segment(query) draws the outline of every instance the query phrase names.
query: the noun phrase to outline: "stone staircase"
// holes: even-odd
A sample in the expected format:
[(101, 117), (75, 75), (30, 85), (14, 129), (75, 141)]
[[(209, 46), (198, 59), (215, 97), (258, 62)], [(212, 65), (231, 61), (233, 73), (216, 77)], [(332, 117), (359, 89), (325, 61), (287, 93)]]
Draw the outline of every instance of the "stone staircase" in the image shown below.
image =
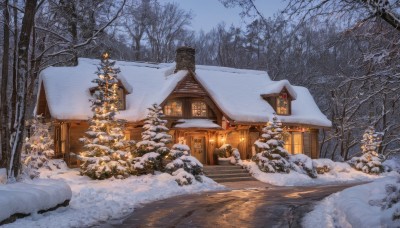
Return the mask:
[(220, 161), (220, 165), (208, 166), (204, 166), (204, 172), (206, 176), (210, 178), (219, 183), (226, 182), (248, 181), (252, 181), (256, 180), (244, 169), (240, 166), (232, 165), (228, 163), (230, 162)]

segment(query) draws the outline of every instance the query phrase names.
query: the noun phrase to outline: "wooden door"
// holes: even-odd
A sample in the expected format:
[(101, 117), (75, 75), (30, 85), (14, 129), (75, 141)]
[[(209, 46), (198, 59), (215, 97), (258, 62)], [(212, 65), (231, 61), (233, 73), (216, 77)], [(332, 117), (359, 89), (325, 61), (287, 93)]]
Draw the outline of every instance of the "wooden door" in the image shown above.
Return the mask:
[(195, 136), (193, 136), (191, 142), (191, 155), (195, 157), (203, 164), (205, 164), (206, 158), (205, 138), (206, 137)]

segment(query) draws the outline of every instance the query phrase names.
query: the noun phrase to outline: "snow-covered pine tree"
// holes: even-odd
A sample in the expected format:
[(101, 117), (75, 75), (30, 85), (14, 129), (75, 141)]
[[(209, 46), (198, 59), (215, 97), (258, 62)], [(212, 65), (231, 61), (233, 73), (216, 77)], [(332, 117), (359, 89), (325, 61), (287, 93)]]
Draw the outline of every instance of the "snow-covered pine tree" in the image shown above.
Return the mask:
[(30, 125), (31, 135), (26, 139), (23, 152), (21, 156), (23, 167), (23, 173), (31, 178), (31, 179), (39, 177), (40, 173), (38, 168), (45, 167), (51, 170), (52, 169), (48, 162), (50, 157), (54, 156), (54, 150), (52, 149), (54, 142), (49, 132), (50, 124), (44, 122), (43, 116), (39, 115), (29, 121), (27, 121), (27, 125)]
[(176, 180), (178, 184), (182, 186), (184, 185), (188, 185), (192, 183), (193, 179), (195, 179), (200, 182), (202, 182), (203, 169), (203, 165), (194, 157), (190, 155), (190, 149), (187, 145), (183, 144), (174, 144), (171, 149), (169, 155), (172, 161), (166, 165), (167, 172), (174, 176), (176, 176)]
[(384, 167), (383, 167), (382, 163), (385, 159), (384, 155), (378, 154), (379, 147), (381, 144), (381, 140), (380, 133), (376, 132), (373, 126), (371, 126), (366, 129), (361, 142), (362, 157), (353, 157), (349, 163), (356, 169), (368, 173), (378, 174), (384, 171)]
[(261, 171), (266, 172), (272, 173), (279, 172), (290, 173), (290, 163), (288, 162), (289, 154), (284, 148), (283, 133), (282, 124), (280, 120), (279, 121), (275, 114), (274, 117), (267, 124), (263, 129), (263, 133), (261, 136), (261, 138), (254, 143), (259, 151), (253, 158), (253, 159), (257, 164)]
[(146, 118), (144, 126), (143, 125), (144, 132), (142, 132), (142, 140), (136, 144), (137, 149), (135, 154), (139, 156), (132, 161), (135, 163), (134, 167), (138, 174), (154, 173), (154, 171), (163, 171), (164, 169), (163, 161), (166, 156), (169, 152), (169, 148), (167, 146), (171, 141), (172, 137), (167, 133), (169, 129), (166, 126), (167, 121), (163, 119), (164, 115), (161, 107), (156, 104), (153, 104), (152, 107), (148, 108), (149, 111)]
[(89, 119), (89, 128), (86, 133), (87, 137), (80, 139), (84, 144), (85, 151), (80, 154), (79, 158), (83, 163), (81, 166), (81, 175), (86, 175), (94, 179), (104, 179), (112, 177), (121, 178), (127, 177), (130, 173), (130, 163), (126, 161), (131, 157), (130, 151), (122, 151), (128, 148), (132, 143), (125, 141), (123, 132), (125, 121), (116, 119), (115, 116), (118, 111), (119, 104), (118, 89), (118, 83), (117, 74), (121, 71), (114, 67), (116, 61), (110, 61), (108, 53), (103, 53), (101, 62), (96, 73), (98, 78), (91, 81), (97, 84), (97, 88), (93, 95), (92, 104), (93, 117)]

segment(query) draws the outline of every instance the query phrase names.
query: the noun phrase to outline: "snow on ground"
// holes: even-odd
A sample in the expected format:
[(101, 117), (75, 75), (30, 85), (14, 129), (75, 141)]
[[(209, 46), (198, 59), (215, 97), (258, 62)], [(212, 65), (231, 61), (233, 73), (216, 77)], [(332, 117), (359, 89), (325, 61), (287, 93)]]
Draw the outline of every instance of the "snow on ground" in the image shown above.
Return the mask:
[(341, 192), (336, 193), (326, 198), (317, 205), (312, 212), (308, 213), (303, 219), (303, 226), (312, 228), (317, 227), (340, 227), (344, 228), (351, 227), (400, 227), (400, 220), (393, 221), (392, 217), (395, 207), (390, 208), (383, 211), (379, 205), (373, 206), (369, 203), (375, 201), (381, 201), (387, 195), (385, 189), (385, 184), (392, 184), (396, 182), (400, 175), (392, 173), (393, 176), (386, 177), (367, 184), (349, 188)]
[(354, 182), (371, 181), (380, 178), (380, 176), (373, 175), (369, 175), (351, 168), (347, 163), (337, 162), (330, 161), (331, 168), (330, 172), (323, 174), (319, 174), (317, 178), (312, 178), (307, 175), (296, 172), (292, 170), (289, 174), (281, 173), (265, 173), (259, 170), (258, 166), (254, 162), (250, 161), (243, 161), (243, 164), (255, 178), (263, 182), (268, 183), (279, 186), (306, 186), (311, 185), (332, 184), (349, 183)]
[(47, 179), (36, 179), (34, 180), (25, 180), (21, 182), (0, 185), (0, 203), (1, 207), (0, 214), (0, 221), (2, 221), (17, 213), (27, 214), (36, 213), (41, 210), (47, 210), (55, 207), (60, 204), (64, 203), (67, 200), (71, 199), (72, 193), (70, 188), (64, 181)]
[(224, 189), (224, 187), (216, 183), (207, 177), (203, 177), (204, 184), (196, 181), (191, 185), (182, 187), (177, 184), (174, 177), (166, 173), (154, 175), (138, 176), (140, 177), (133, 176), (123, 180), (112, 179), (106, 180), (92, 180), (88, 177), (79, 175), (79, 170), (75, 169), (66, 169), (66, 170), (55, 172), (50, 171), (42, 173), (42, 177), (48, 177), (54, 179), (60, 179), (66, 181), (70, 186), (72, 190), (72, 198), (69, 206), (65, 208), (60, 208), (54, 211), (27, 217), (5, 226), (6, 227), (84, 227), (89, 226), (114, 219), (119, 219), (133, 212), (135, 207), (141, 204), (178, 195), (207, 191)]

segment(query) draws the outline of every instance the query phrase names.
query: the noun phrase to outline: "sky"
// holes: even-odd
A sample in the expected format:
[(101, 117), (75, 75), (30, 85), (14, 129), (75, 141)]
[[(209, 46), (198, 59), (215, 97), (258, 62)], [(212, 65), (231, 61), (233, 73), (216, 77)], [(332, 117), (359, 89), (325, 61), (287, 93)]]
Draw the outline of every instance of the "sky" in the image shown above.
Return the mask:
[[(179, 4), (183, 9), (188, 10), (192, 10), (194, 15), (192, 25), (193, 30), (197, 31), (201, 30), (208, 31), (224, 20), (228, 26), (232, 24), (236, 26), (241, 26), (245, 25), (242, 19), (239, 15), (240, 11), (240, 8), (226, 8), (217, 0), (160, 0), (160, 2), (175, 2)], [(259, 10), (259, 11), (263, 13), (266, 18), (271, 17), (280, 10), (284, 9), (288, 1), (278, 0), (255, 0), (255, 3)]]

